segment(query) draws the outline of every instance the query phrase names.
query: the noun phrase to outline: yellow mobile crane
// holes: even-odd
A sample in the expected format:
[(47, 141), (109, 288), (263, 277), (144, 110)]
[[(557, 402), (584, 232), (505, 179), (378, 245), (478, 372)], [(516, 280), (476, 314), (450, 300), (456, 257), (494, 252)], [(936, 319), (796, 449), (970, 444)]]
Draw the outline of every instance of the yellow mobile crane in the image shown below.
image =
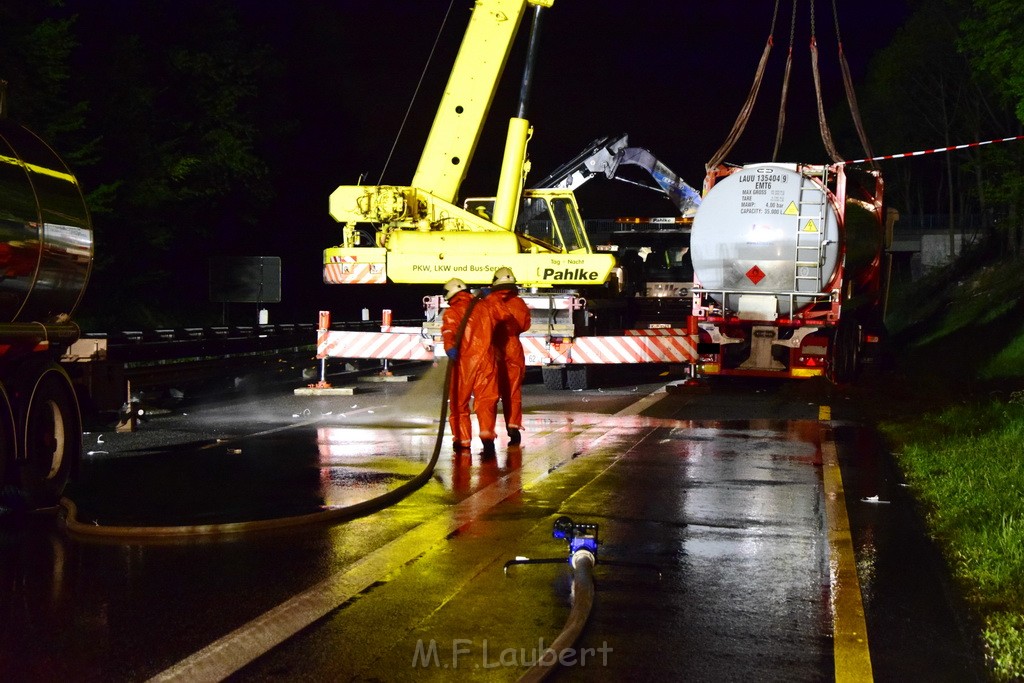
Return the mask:
[[(330, 196), (330, 215), (344, 224), (342, 244), (324, 251), (324, 281), (331, 284), (366, 283), (443, 283), (455, 276), (469, 283), (489, 283), (495, 269), (510, 266), (524, 287), (605, 284), (615, 264), (612, 254), (594, 254), (571, 190), (523, 190), (527, 170), (526, 149), (532, 130), (525, 116), (537, 47), (537, 35), (543, 10), (552, 6), (554, 0), (477, 0), (411, 185), (407, 186), (340, 186)], [(519, 26), (529, 7), (534, 8), (529, 48), (516, 116), (510, 119), (496, 197), (487, 202), (476, 202), (472, 210), (456, 205), (458, 191), (464, 179)], [(360, 244), (372, 233), (374, 246)], [(375, 229), (360, 229), (360, 224), (371, 224)]]
[[(587, 388), (589, 366), (601, 364), (690, 363), (696, 358), (696, 331), (679, 327), (633, 329), (626, 315), (630, 307), (624, 294), (626, 273), (612, 253), (594, 251), (570, 187), (524, 189), (527, 170), (526, 147), (532, 131), (525, 117), (536, 58), (540, 17), (555, 0), (477, 0), (416, 171), (410, 186), (340, 186), (330, 196), (330, 214), (343, 225), (342, 244), (324, 250), (324, 282), (330, 284), (438, 284), (438, 295), (424, 299), (425, 323), (420, 327), (392, 327), (386, 311), (381, 332), (331, 330), (329, 311), (321, 311), (316, 354), (321, 361), (320, 386), (326, 386), (326, 358), (373, 358), (385, 360), (430, 360), (443, 353), (438, 332), (443, 304), (439, 286), (455, 276), (470, 284), (489, 284), (496, 268), (511, 267), (533, 312), (533, 326), (522, 338), (528, 365), (542, 367), (545, 386)], [(467, 198), (461, 207), (456, 201), (520, 23), (532, 7), (531, 33), (516, 115), (510, 119), (496, 196), (487, 198)]]

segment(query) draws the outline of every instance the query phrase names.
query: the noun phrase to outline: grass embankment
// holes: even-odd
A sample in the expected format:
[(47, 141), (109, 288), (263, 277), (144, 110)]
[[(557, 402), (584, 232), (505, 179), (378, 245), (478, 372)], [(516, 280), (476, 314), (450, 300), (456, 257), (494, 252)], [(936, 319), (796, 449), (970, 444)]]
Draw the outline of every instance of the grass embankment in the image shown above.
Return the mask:
[(964, 265), (936, 273), (894, 293), (888, 323), (898, 347), (902, 407), (879, 425), (890, 441), (908, 483), (922, 507), (930, 531), (942, 548), (955, 578), (982, 625), (987, 661), (995, 680), (1024, 680), (1024, 262), (1016, 261), (966, 273)]

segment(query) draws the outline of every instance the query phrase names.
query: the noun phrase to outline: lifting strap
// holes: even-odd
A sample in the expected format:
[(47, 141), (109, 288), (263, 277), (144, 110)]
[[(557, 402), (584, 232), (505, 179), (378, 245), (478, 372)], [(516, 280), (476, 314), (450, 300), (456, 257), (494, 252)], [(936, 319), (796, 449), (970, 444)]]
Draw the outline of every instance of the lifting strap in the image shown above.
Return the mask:
[(813, 80), (815, 91), (820, 133), (826, 152), (834, 163), (838, 163), (843, 160), (834, 146), (824, 109), (820, 80), (816, 35), (814, 4), (813, 0), (810, 4), (811, 32), (810, 46)]
[(788, 88), (791, 72), (795, 34), (797, 0), (793, 0), (791, 16), (791, 22), (790, 39), (785, 69), (781, 94), (776, 136), (775, 144), (772, 156), (772, 161), (777, 161), (779, 151), (784, 131), (786, 114), (786, 106), (788, 94)]
[[(864, 129), (848, 64), (843, 48), (839, 27), (838, 14), (835, 0), (832, 0), (833, 17), (838, 49), (838, 53), (843, 79), (844, 88), (853, 121), (866, 157), (871, 158), (873, 154)], [(877, 167), (876, 163), (872, 160), (871, 167)]]
[[(741, 136), (748, 122), (762, 82), (768, 58), (774, 42), (774, 35), (780, 0), (776, 0), (768, 39), (759, 62), (751, 89), (731, 130), (723, 144), (706, 164), (706, 171), (710, 171), (721, 164)], [(814, 0), (809, 0), (811, 30), (810, 47), (813, 81), (815, 90), (820, 134), (826, 152), (835, 164), (843, 161), (834, 144), (825, 114), (821, 88), (816, 35)], [(838, 55), (846, 98), (858, 136), (868, 159), (873, 156), (864, 130), (848, 64), (841, 40), (836, 0), (831, 0), (832, 11), (838, 49)], [(777, 160), (785, 126), (788, 91), (792, 62), (796, 15), (798, 0), (793, 0), (789, 49), (787, 57), (781, 95), (775, 143), (772, 160)]]
[(750, 91), (731, 130), (723, 144), (706, 164), (706, 171), (710, 171), (721, 163), (730, 152), (742, 134), (748, 121), (762, 81), (769, 54), (773, 45), (775, 25), (778, 11), (779, 0), (775, 0), (770, 32), (757, 68), (754, 80)]

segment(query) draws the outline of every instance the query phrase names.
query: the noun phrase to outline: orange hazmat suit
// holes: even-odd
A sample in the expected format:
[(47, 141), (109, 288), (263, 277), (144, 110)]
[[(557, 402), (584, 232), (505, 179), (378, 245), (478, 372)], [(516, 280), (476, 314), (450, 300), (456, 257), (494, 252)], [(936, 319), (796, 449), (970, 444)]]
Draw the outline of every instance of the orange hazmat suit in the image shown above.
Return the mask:
[(526, 365), (524, 349), (519, 335), (529, 329), (531, 324), (531, 314), (529, 308), (519, 295), (515, 285), (496, 286), (487, 297), (486, 301), (494, 300), (503, 311), (495, 328), (494, 343), (496, 354), (498, 387), (506, 429), (511, 430), (522, 430), (523, 417), (522, 410), (522, 387), (526, 372)]
[[(442, 318), (442, 337), (445, 350), (451, 358), (451, 351), (456, 350), (449, 392), (449, 424), (452, 430), (455, 448), (467, 449), (471, 446), (472, 428), (470, 413), (470, 398), (479, 426), (479, 437), (486, 442), (493, 442), (496, 436), (495, 430), (498, 393), (494, 347), (492, 343), (495, 326), (498, 321), (494, 305), (482, 299), (475, 301), (469, 291), (460, 291), (451, 298)], [(462, 334), (461, 343), (456, 347), (457, 334), (465, 317), (466, 321)]]

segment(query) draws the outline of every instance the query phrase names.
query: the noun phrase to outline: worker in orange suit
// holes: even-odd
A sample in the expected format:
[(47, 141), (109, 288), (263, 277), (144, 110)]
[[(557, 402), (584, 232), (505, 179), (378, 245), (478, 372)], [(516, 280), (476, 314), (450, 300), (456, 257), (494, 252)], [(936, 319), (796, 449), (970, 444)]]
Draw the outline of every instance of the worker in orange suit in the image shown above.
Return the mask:
[(492, 281), (491, 290), (485, 301), (495, 301), (499, 320), (495, 328), (494, 343), (496, 354), (499, 393), (510, 445), (518, 445), (521, 441), (522, 419), (522, 386), (526, 372), (525, 352), (519, 335), (528, 330), (531, 324), (530, 309), (519, 295), (515, 276), (509, 267), (501, 267), (495, 271)]
[(449, 422), (453, 435), (455, 453), (470, 450), (472, 438), (472, 424), (470, 414), (470, 403), (472, 399), (485, 455), (494, 455), (494, 446), (498, 387), (495, 363), (495, 350), (492, 342), (498, 317), (493, 304), (473, 297), (463, 280), (455, 278), (446, 283), (444, 295), (449, 304), (442, 317), (442, 338), (446, 354), (454, 364), (449, 389)]

